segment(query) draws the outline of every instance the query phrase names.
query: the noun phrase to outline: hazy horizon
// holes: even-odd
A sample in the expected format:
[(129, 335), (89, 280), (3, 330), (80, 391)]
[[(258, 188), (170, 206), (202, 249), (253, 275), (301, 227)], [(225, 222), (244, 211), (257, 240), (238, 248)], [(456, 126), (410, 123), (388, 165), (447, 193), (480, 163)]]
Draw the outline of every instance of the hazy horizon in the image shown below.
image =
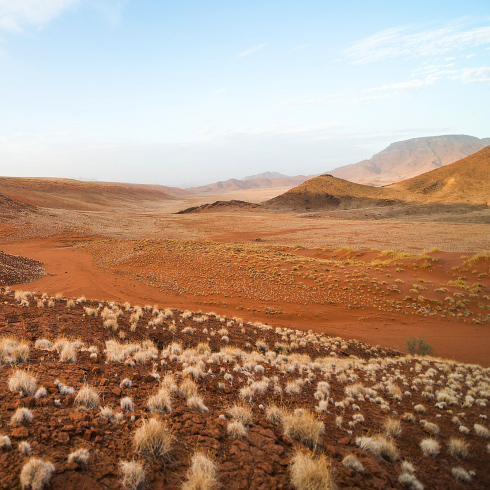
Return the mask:
[(412, 138), (462, 133), (480, 138), (490, 137), (490, 5), (475, 1), (423, 2), (419, 0), (395, 5), (389, 1), (336, 3), (317, 0), (270, 2), (159, 2), (119, 0), (7, 0), (0, 3), (0, 61), (1, 67), (0, 174), (8, 176), (47, 176), (187, 187), (272, 171), (289, 175), (325, 173), (336, 167), (367, 159), (393, 142)]

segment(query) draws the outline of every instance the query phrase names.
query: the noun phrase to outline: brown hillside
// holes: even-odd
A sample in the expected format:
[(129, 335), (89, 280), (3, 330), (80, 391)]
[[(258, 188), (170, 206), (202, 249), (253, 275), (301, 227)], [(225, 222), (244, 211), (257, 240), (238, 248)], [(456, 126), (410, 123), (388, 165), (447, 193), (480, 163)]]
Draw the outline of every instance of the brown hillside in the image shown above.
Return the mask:
[(354, 183), (328, 175), (322, 175), (317, 177), (313, 178), (281, 195), (266, 202), (266, 207), (274, 209), (286, 209), (297, 210), (322, 209), (326, 210), (359, 208), (379, 204), (390, 204), (393, 198), (382, 188), (378, 188)]
[(490, 138), (481, 139), (465, 135), (446, 135), (442, 136), (417, 138), (393, 143), (384, 150), (376, 154), (370, 159), (333, 169), (329, 173), (336, 177), (363, 184), (381, 186), (408, 179), (455, 162), (476, 152), (490, 144)]
[(54, 208), (88, 210), (117, 203), (123, 205), (133, 202), (163, 200), (174, 199), (175, 195), (188, 194), (181, 189), (154, 185), (142, 185), (134, 184), (78, 181), (70, 179), (54, 178), (28, 178), (0, 177), (0, 192), (19, 201), (36, 206)]
[(402, 182), (385, 187), (375, 187), (354, 183), (328, 175), (323, 175), (312, 179), (267, 202), (266, 207), (274, 209), (302, 210), (317, 209), (331, 210), (336, 209), (349, 209), (400, 203), (426, 203), (488, 205), (490, 193), (490, 146), (457, 162)]
[(389, 186), (384, 189), (397, 193), (402, 192), (409, 196), (413, 196), (413, 200), (428, 202), (462, 203), (490, 205), (490, 146), (487, 147), (468, 157), (447, 166)]

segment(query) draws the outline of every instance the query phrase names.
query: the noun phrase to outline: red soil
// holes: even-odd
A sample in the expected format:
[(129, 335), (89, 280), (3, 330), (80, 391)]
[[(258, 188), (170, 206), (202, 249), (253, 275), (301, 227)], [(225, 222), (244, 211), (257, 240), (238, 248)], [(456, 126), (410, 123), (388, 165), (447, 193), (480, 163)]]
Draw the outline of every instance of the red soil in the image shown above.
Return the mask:
[[(194, 309), (215, 309), (218, 313), (241, 316), (246, 321), (262, 321), (278, 326), (308, 330), (358, 340), (375, 345), (405, 350), (405, 338), (412, 336), (423, 336), (428, 343), (432, 345), (436, 356), (490, 366), (490, 330), (487, 323), (475, 324), (468, 318), (458, 318), (413, 314), (411, 309), (404, 307), (386, 309), (376, 303), (348, 307), (349, 303), (356, 299), (345, 293), (344, 299), (334, 304), (307, 304), (296, 302), (266, 302), (273, 307), (272, 314), (264, 306), (265, 300), (217, 294), (207, 297), (151, 287), (145, 277), (143, 268), (136, 281), (135, 276), (119, 273), (112, 274), (93, 266), (92, 255), (72, 249), (73, 240), (53, 239), (5, 245), (5, 250), (41, 261), (45, 266), (47, 276), (26, 286), (17, 285), (13, 287), (52, 294), (61, 292), (66, 296), (75, 297), (83, 295), (91, 299), (126, 301), (139, 305), (149, 304)], [(385, 268), (380, 276), (388, 273), (404, 281), (404, 293), (418, 278), (445, 282), (454, 278), (447, 273), (453, 266), (462, 264), (458, 254), (438, 253), (443, 265), (429, 269), (417, 269), (416, 274), (407, 267), (404, 272), (394, 273), (394, 267)], [(310, 255), (322, 252), (298, 250), (297, 255)], [(400, 294), (393, 299), (401, 300), (405, 294)], [(473, 279), (488, 282), (488, 273), (484, 279)], [(117, 264), (112, 272), (119, 270)], [(442, 299), (448, 294), (440, 294)], [(483, 294), (488, 294), (487, 288)]]

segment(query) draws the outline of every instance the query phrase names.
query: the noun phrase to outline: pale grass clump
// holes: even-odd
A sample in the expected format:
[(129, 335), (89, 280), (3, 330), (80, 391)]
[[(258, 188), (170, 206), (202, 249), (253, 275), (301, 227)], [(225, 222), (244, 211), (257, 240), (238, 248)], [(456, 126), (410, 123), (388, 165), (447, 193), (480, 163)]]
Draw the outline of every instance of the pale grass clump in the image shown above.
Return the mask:
[(186, 367), (182, 372), (182, 376), (185, 377), (189, 376), (193, 379), (198, 379), (203, 378), (207, 375), (206, 374), (205, 370), (204, 372), (201, 365), (200, 364), (196, 364), (196, 365)]
[(151, 413), (171, 413), (172, 409), (172, 401), (170, 393), (168, 392), (166, 388), (162, 387), (155, 395), (151, 396), (148, 400), (147, 405)]
[(343, 460), (342, 461), (343, 466), (347, 469), (352, 469), (358, 473), (362, 473), (364, 472), (364, 468), (362, 464), (355, 455), (351, 454), (346, 456), (345, 456)]
[(420, 447), (424, 455), (427, 456), (436, 457), (440, 450), (440, 445), (438, 441), (434, 439), (430, 438), (426, 438), (420, 442)]
[(88, 449), (81, 448), (69, 454), (68, 458), (68, 462), (74, 462), (82, 466), (86, 466), (88, 463), (90, 454)]
[(23, 363), (27, 362), (29, 355), (29, 345), (24, 342), (20, 342), (13, 338), (9, 337), (0, 337), (0, 366), (16, 364)]
[(439, 435), (440, 431), (439, 427), (435, 424), (430, 422), (426, 422), (423, 424), (425, 429), (431, 433), (432, 435), (437, 437)]
[(476, 435), (482, 438), (487, 439), (490, 437), (490, 430), (487, 428), (479, 424), (474, 424), (474, 428), (475, 432)]
[(130, 379), (126, 378), (124, 378), (121, 382), (119, 386), (122, 388), (130, 388), (132, 384), (132, 381)]
[(323, 433), (325, 429), (324, 423), (317, 419), (313, 413), (307, 410), (296, 410), (295, 412), (286, 414), (283, 420), (284, 434), (293, 439), (313, 449), (317, 446), (320, 437)]
[(365, 450), (370, 452), (377, 456), (380, 459), (385, 459), (393, 462), (397, 460), (399, 456), (398, 450), (394, 442), (385, 438), (385, 437), (381, 435), (370, 437), (359, 437), (356, 439), (356, 443), (360, 448), (361, 450)]
[(77, 359), (76, 355), (77, 351), (75, 345), (72, 343), (68, 343), (61, 351), (59, 354), (59, 361), (62, 362), (71, 363), (75, 363)]
[(413, 490), (423, 490), (424, 486), (420, 483), (414, 474), (409, 472), (402, 472), (398, 479), (399, 483), (404, 485), (404, 487)]
[(278, 424), (282, 423), (284, 416), (284, 411), (280, 408), (275, 405), (271, 405), (273, 406), (269, 406), (266, 410), (266, 418), (270, 421), (276, 424)]
[(460, 467), (454, 467), (456, 468), (452, 468), (451, 472), (453, 476), (456, 480), (465, 482), (466, 483), (470, 483), (472, 478), (471, 477), (470, 473), (465, 470), (464, 468)]
[(32, 413), (28, 408), (22, 407), (23, 408), (18, 408), (12, 416), (10, 421), (13, 425), (17, 424), (22, 425), (32, 422), (33, 418), (33, 414)]
[(47, 350), (51, 350), (52, 348), (52, 343), (47, 339), (37, 339), (34, 346), (36, 349)]
[(18, 446), (18, 449), (19, 453), (25, 456), (29, 455), (31, 451), (31, 447), (29, 443), (26, 441), (21, 441)]
[(120, 461), (118, 465), (119, 467), (119, 472), (121, 476), (120, 482), (122, 486), (125, 490), (140, 490), (145, 487), (146, 479), (145, 470), (142, 464), (135, 461)]
[(254, 393), (250, 386), (244, 386), (246, 387), (242, 387), (239, 391), (239, 397), (245, 400), (250, 403), (252, 403)]
[(217, 469), (216, 465), (213, 461), (201, 452), (195, 452), (192, 458), (190, 467), (186, 475), (187, 480), (182, 485), (182, 490), (211, 490), (218, 487)]
[(187, 404), (189, 408), (197, 410), (204, 413), (205, 412), (209, 411), (208, 407), (206, 407), (201, 396), (195, 395), (196, 396), (189, 397), (187, 400)]
[(308, 454), (297, 452), (292, 459), (289, 469), (291, 477), (291, 484), (298, 490), (332, 490), (337, 488), (331, 466), (326, 457), (322, 454), (318, 457), (313, 457)]
[(296, 380), (287, 383), (285, 389), (286, 393), (291, 394), (297, 395), (301, 393), (302, 389), (302, 384)]
[(415, 417), (412, 413), (408, 412), (405, 412), (403, 416), (402, 415), (403, 420), (408, 421), (414, 423), (416, 422), (416, 418)]
[(20, 482), (23, 489), (40, 490), (48, 484), (55, 469), (54, 465), (52, 463), (33, 457), (26, 462), (22, 468), (20, 476)]
[(400, 420), (392, 418), (389, 418), (385, 420), (384, 425), (384, 434), (388, 437), (394, 438), (398, 438), (401, 434), (402, 428), (401, 430), (401, 425)]
[(11, 441), (9, 437), (5, 435), (1, 436), (0, 437), (0, 450), (6, 450), (11, 449)]
[(414, 406), (414, 410), (418, 413), (424, 413), (426, 412), (426, 408), (421, 404), (419, 404)]
[(97, 317), (98, 312), (97, 309), (93, 308), (85, 307), (84, 310), (87, 316), (92, 317)]
[(162, 387), (163, 387), (170, 393), (177, 393), (179, 392), (179, 388), (175, 381), (174, 376), (170, 373), (165, 375), (161, 383)]
[(23, 395), (28, 396), (32, 396), (36, 393), (37, 385), (37, 381), (35, 377), (31, 375), (25, 370), (15, 370), (9, 378), (9, 390), (13, 392), (19, 392)]
[(121, 399), (120, 404), (120, 405), (122, 409), (128, 412), (133, 412), (134, 410), (134, 404), (131, 398), (129, 397), (125, 397)]
[(247, 434), (248, 430), (246, 426), (240, 421), (231, 421), (227, 426), (227, 432), (231, 437), (236, 439), (245, 437)]
[(85, 384), (80, 390), (75, 398), (74, 404), (78, 407), (83, 410), (90, 410), (99, 407), (100, 403), (100, 397), (93, 387), (87, 384)]
[(143, 420), (142, 424), (136, 431), (134, 435), (134, 443), (137, 452), (146, 457), (159, 458), (164, 458), (168, 459), (168, 455), (170, 452), (175, 438), (171, 431), (166, 424), (155, 418)]
[(462, 439), (453, 437), (449, 439), (448, 446), (448, 452), (453, 456), (460, 459), (464, 459), (468, 457), (469, 451), (469, 444)]
[(181, 383), (179, 389), (180, 394), (184, 396), (187, 399), (196, 395), (197, 395), (197, 387), (196, 383), (189, 378), (185, 378)]
[(66, 305), (68, 309), (72, 309), (75, 308), (75, 301), (72, 299), (68, 299), (66, 303)]
[(252, 424), (253, 416), (251, 409), (245, 406), (236, 404), (227, 409), (227, 413), (230, 418), (234, 421), (240, 421), (243, 425), (248, 426)]

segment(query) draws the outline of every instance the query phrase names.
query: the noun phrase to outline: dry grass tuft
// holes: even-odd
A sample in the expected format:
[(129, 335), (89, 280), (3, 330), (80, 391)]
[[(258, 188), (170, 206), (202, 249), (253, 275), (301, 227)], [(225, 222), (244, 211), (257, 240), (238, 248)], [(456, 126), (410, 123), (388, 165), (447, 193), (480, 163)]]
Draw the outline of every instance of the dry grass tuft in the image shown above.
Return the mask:
[(360, 448), (361, 450), (365, 450), (370, 452), (376, 455), (380, 459), (385, 459), (393, 462), (397, 460), (399, 456), (398, 450), (394, 442), (385, 438), (383, 435), (378, 435), (373, 437), (359, 437), (356, 439), (356, 443)]
[(32, 422), (33, 418), (32, 412), (27, 408), (21, 407), (23, 408), (18, 408), (12, 416), (10, 422), (14, 425), (16, 424), (21, 425), (26, 424)]
[(278, 424), (282, 423), (284, 416), (284, 411), (280, 408), (275, 405), (271, 405), (273, 406), (269, 406), (266, 410), (266, 418), (272, 422), (276, 424)]
[(187, 399), (187, 404), (189, 408), (197, 410), (203, 413), (209, 411), (208, 407), (206, 407), (202, 398), (202, 397), (196, 395)]
[(171, 413), (172, 409), (172, 401), (170, 393), (168, 392), (166, 388), (162, 387), (155, 395), (151, 396), (148, 400), (147, 405), (151, 413)]
[(204, 454), (200, 452), (196, 452), (193, 456), (191, 461), (191, 465), (186, 475), (187, 479), (182, 486), (182, 490), (212, 490), (218, 486), (218, 482), (216, 464)]
[(75, 462), (80, 465), (85, 467), (88, 463), (89, 459), (89, 451), (86, 449), (81, 448), (69, 454), (68, 458), (68, 462)]
[(125, 490), (139, 490), (143, 488), (146, 481), (146, 477), (144, 467), (139, 463), (135, 461), (120, 461), (118, 465), (121, 477), (120, 481), (122, 486)]
[(52, 463), (33, 457), (28, 460), (24, 465), (21, 471), (20, 478), (20, 482), (23, 489), (40, 490), (48, 484), (55, 469), (54, 465)]
[(233, 421), (228, 424), (227, 428), (227, 432), (231, 437), (236, 439), (245, 437), (246, 436), (248, 431), (246, 426), (240, 421)]
[(184, 396), (187, 399), (196, 395), (197, 395), (197, 384), (189, 378), (185, 378), (181, 383), (179, 389), (180, 394)]
[(296, 410), (295, 412), (286, 414), (283, 420), (284, 434), (313, 449), (317, 446), (320, 437), (323, 433), (325, 429), (324, 423), (317, 419), (313, 413), (307, 410)]
[(129, 397), (125, 397), (120, 400), (120, 405), (122, 409), (128, 412), (133, 412), (134, 410), (134, 404), (131, 398)]
[(292, 459), (290, 467), (291, 481), (292, 485), (298, 490), (332, 490), (337, 488), (334, 479), (331, 466), (326, 457), (322, 453), (317, 459), (305, 453), (297, 452)]
[(462, 439), (453, 437), (448, 441), (448, 452), (453, 456), (460, 459), (464, 459), (468, 457), (469, 451), (469, 444)]
[(470, 483), (471, 481), (471, 476), (464, 468), (460, 467), (454, 467), (456, 468), (452, 468), (451, 472), (453, 476), (456, 480), (465, 482), (466, 483)]
[(175, 438), (171, 431), (166, 424), (155, 418), (143, 420), (142, 424), (136, 431), (134, 435), (134, 442), (137, 452), (147, 457), (158, 458), (167, 458)]
[(364, 472), (364, 468), (362, 464), (358, 459), (357, 457), (351, 454), (346, 456), (345, 456), (343, 460), (342, 461), (343, 466), (347, 469), (352, 469), (358, 473), (362, 473)]
[(80, 390), (77, 395), (74, 402), (75, 406), (76, 406), (83, 410), (90, 410), (99, 407), (100, 403), (100, 398), (97, 392), (89, 385), (85, 384)]
[(398, 438), (401, 434), (402, 428), (401, 430), (401, 425), (400, 420), (392, 418), (389, 418), (385, 420), (384, 425), (384, 434), (388, 437), (394, 438)]
[(20, 443), (19, 441), (18, 449), (19, 453), (25, 456), (29, 455), (31, 451), (31, 447), (29, 443), (26, 441), (21, 441)]
[(11, 441), (9, 437), (5, 435), (4, 436), (0, 436), (0, 450), (4, 450), (12, 448), (11, 447)]
[(474, 426), (475, 434), (480, 437), (487, 439), (490, 437), (490, 430), (487, 428), (479, 424), (474, 424)]
[(15, 370), (10, 377), (8, 383), (10, 391), (15, 392), (19, 392), (26, 396), (32, 396), (36, 393), (37, 385), (37, 381), (35, 377), (31, 375), (26, 371), (22, 370)]
[(425, 438), (427, 439), (422, 440), (420, 444), (420, 447), (424, 455), (427, 456), (436, 457), (440, 450), (440, 445), (438, 441), (434, 439), (430, 438)]
[(245, 406), (235, 404), (235, 405), (227, 409), (227, 413), (230, 418), (234, 421), (240, 421), (243, 425), (248, 426), (252, 424), (253, 415), (251, 409)]

